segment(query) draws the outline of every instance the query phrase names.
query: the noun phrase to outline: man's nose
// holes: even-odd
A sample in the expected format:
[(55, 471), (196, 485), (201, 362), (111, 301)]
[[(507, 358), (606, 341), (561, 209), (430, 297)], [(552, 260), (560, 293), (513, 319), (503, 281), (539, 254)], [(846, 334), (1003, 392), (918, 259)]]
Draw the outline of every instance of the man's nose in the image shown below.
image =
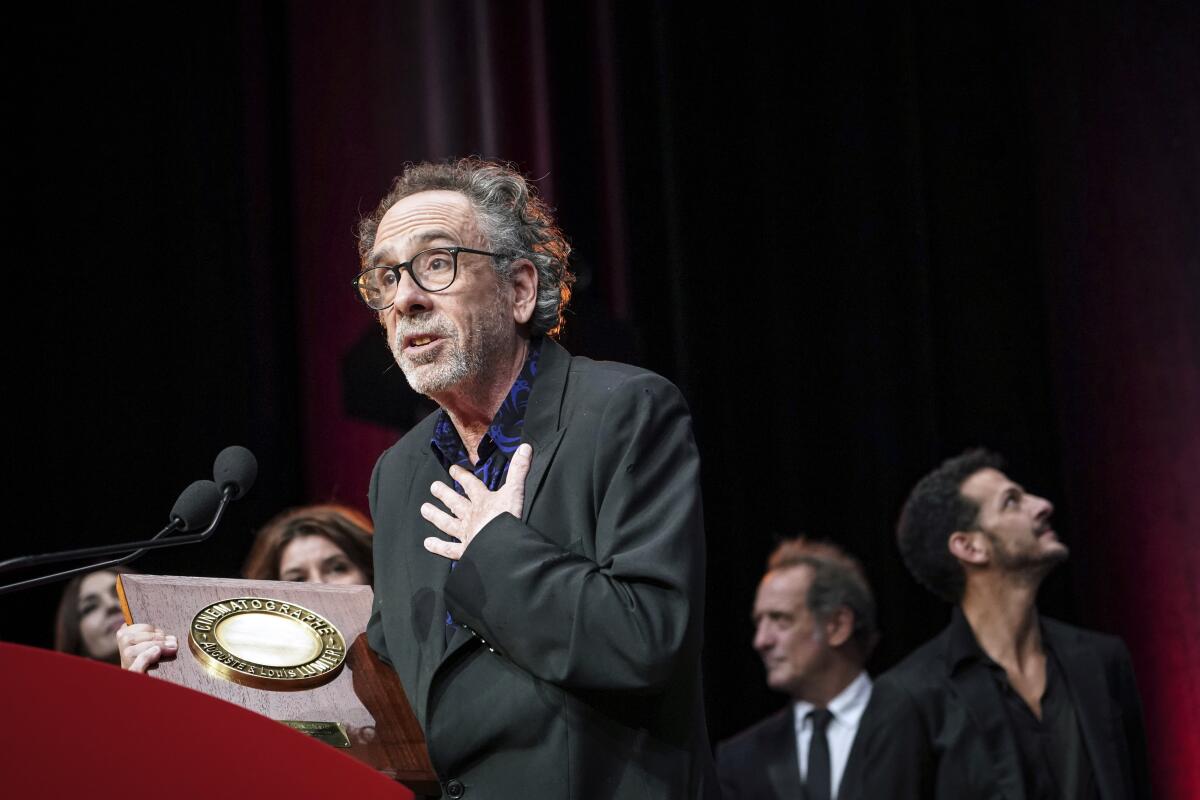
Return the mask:
[(1043, 520), (1047, 519), (1053, 514), (1054, 508), (1053, 504), (1047, 499), (1036, 495), (1032, 497), (1035, 509), (1034, 513), (1036, 519)]
[(430, 295), (417, 284), (408, 270), (402, 270), (397, 287), (394, 302), (395, 309), (402, 314), (410, 314), (430, 310)]
[(756, 625), (755, 634), (753, 640), (753, 648), (760, 653), (771, 647), (773, 638), (765, 621)]

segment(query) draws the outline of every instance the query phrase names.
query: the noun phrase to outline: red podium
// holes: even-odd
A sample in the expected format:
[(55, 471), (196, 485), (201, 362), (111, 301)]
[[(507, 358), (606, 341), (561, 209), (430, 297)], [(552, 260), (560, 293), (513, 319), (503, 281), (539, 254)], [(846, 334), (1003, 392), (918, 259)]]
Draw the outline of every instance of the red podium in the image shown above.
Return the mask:
[(243, 708), (168, 682), (77, 657), (0, 642), (0, 705), (4, 716), (0, 741), (0, 767), (6, 796), (26, 798), (165, 797), (173, 798), (256, 797), (322, 797), (413, 798), (410, 791), (334, 748)]

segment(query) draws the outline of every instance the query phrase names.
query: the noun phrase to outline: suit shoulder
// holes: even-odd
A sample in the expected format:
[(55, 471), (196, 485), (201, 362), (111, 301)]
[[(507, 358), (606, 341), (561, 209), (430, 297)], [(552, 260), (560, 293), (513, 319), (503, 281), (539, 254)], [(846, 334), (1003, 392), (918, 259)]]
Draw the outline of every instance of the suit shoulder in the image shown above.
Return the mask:
[(773, 739), (778, 736), (794, 734), (793, 710), (790, 705), (757, 722), (719, 743), (717, 747), (718, 759), (746, 751), (757, 751), (760, 747), (759, 742), (764, 739)]
[(570, 373), (572, 379), (592, 386), (596, 384), (618, 386), (628, 382), (673, 385), (670, 381), (655, 372), (641, 367), (614, 361), (596, 361), (586, 357), (576, 356), (571, 358)]
[(879, 677), (876, 682), (876, 690), (881, 685), (886, 689), (892, 686), (898, 686), (913, 692), (937, 685), (946, 672), (943, 668), (946, 632), (943, 631), (917, 648), (900, 662)]
[(606, 361), (594, 361), (585, 357), (572, 357), (567, 388), (567, 398), (583, 406), (602, 407), (614, 401), (637, 399), (638, 392), (643, 392), (655, 400), (682, 403), (686, 408), (686, 401), (677, 386), (666, 378), (652, 371), (625, 363)]
[(1129, 660), (1128, 650), (1122, 639), (1117, 636), (1087, 629), (1047, 617), (1042, 617), (1042, 624), (1051, 645), (1069, 643), (1086, 646), (1114, 660)]
[(738, 771), (739, 766), (759, 762), (764, 752), (774, 752), (782, 738), (796, 735), (796, 727), (792, 721), (792, 709), (789, 705), (784, 708), (742, 730), (716, 745), (716, 768), (723, 775)]
[(398, 440), (381, 454), (376, 465), (376, 472), (387, 465), (394, 464), (407, 457), (408, 454), (421, 452), (421, 448), (427, 448), (432, 437), (437, 416), (439, 412), (435, 410), (402, 435)]

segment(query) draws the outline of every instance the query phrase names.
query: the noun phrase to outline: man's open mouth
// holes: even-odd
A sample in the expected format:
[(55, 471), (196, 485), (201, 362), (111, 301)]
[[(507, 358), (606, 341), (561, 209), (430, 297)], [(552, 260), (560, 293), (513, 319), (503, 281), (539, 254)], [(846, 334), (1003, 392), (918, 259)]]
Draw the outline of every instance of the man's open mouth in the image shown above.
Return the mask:
[(437, 341), (440, 337), (430, 334), (417, 334), (406, 337), (405, 342), (405, 347), (422, 347)]

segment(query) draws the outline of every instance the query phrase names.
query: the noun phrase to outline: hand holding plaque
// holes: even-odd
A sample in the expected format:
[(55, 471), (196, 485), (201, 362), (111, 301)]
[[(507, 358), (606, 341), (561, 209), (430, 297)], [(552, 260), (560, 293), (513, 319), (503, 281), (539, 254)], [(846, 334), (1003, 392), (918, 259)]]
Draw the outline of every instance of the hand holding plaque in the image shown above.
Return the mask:
[(177, 638), (172, 634), (168, 634), (154, 624), (140, 623), (131, 625), (126, 623), (115, 633), (121, 668), (134, 672), (145, 673), (162, 659), (174, 657), (178, 649)]

